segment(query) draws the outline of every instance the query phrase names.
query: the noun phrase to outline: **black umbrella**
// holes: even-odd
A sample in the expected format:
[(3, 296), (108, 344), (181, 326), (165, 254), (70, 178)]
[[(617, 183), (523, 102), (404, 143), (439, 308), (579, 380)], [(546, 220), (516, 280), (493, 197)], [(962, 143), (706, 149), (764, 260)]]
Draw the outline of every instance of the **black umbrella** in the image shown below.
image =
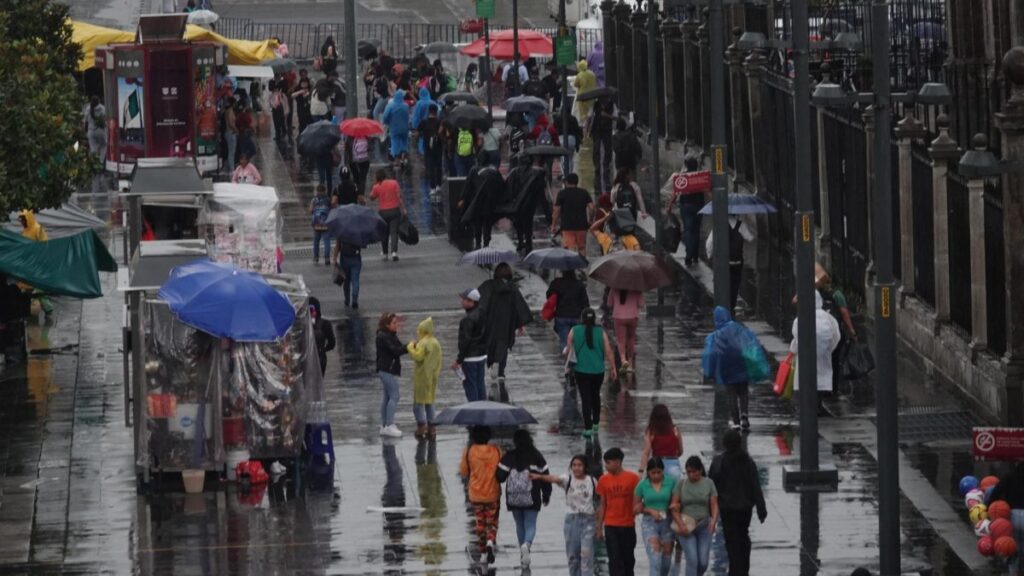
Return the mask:
[(479, 105), (479, 99), (473, 94), (466, 92), (451, 92), (441, 95), (439, 99), (443, 104), (460, 103), (470, 103), (475, 105)]
[(555, 157), (572, 155), (573, 151), (559, 146), (549, 145), (536, 145), (531, 147), (526, 148), (523, 153), (528, 156), (550, 156)]
[(381, 241), (388, 232), (387, 223), (371, 208), (356, 204), (350, 204), (335, 208), (329, 213), (326, 224), (331, 235), (346, 244), (362, 247)]
[(503, 106), (506, 111), (511, 113), (526, 112), (542, 113), (548, 111), (548, 103), (544, 100), (534, 96), (524, 95), (507, 99)]
[(514, 405), (488, 401), (474, 401), (446, 408), (435, 417), (435, 424), (445, 424), (467, 426), (481, 425), (488, 426), (516, 426), (537, 423), (536, 419), (525, 409)]
[(524, 262), (528, 265), (541, 269), (570, 270), (585, 268), (588, 266), (587, 260), (574, 250), (568, 250), (561, 248), (550, 248), (534, 250), (527, 255)]
[(577, 95), (576, 100), (579, 101), (584, 101), (595, 100), (604, 97), (614, 97), (617, 93), (617, 89), (613, 87), (600, 87)]
[(357, 42), (357, 53), (360, 58), (366, 59), (375, 57), (382, 42), (378, 39), (364, 39)]
[(318, 156), (329, 151), (341, 141), (341, 134), (338, 126), (326, 120), (322, 120), (308, 125), (299, 136), (298, 147), (300, 154), (307, 156)]
[(485, 130), (491, 127), (491, 123), (486, 110), (476, 105), (463, 105), (456, 107), (445, 115), (445, 120), (449, 122), (455, 127), (463, 129), (471, 129), (475, 128)]
[(421, 52), (429, 54), (435, 54), (454, 53), (458, 52), (458, 48), (452, 43), (441, 41), (433, 41), (419, 48)]
[(271, 67), (276, 76), (292, 71), (297, 70), (298, 66), (293, 60), (286, 58), (282, 58), (278, 57), (264, 62), (261, 65)]

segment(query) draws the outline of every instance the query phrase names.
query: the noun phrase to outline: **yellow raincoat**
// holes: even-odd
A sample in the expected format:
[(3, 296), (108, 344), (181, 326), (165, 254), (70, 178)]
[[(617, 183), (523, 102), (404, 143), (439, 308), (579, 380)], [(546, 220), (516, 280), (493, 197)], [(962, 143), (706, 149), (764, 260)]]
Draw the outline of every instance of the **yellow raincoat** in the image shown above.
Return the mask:
[[(596, 75), (588, 69), (588, 65), (586, 60), (580, 60), (577, 64), (577, 74), (574, 80), (574, 85), (577, 95), (598, 88), (598, 81)], [(577, 109), (577, 118), (581, 125), (584, 125), (591, 112), (593, 101), (576, 101), (575, 105)]]
[(22, 236), (31, 240), (39, 242), (44, 242), (48, 240), (48, 236), (43, 228), (37, 221), (34, 213), (30, 210), (21, 210), (20, 216), (24, 217), (27, 225), (25, 227), (22, 232)]
[(411, 358), (414, 362), (413, 379), (413, 401), (417, 404), (434, 404), (437, 386), (440, 376), (442, 360), (442, 352), (440, 344), (434, 336), (434, 324), (432, 318), (428, 317), (419, 324), (417, 330), (418, 340), (407, 345), (407, 349)]

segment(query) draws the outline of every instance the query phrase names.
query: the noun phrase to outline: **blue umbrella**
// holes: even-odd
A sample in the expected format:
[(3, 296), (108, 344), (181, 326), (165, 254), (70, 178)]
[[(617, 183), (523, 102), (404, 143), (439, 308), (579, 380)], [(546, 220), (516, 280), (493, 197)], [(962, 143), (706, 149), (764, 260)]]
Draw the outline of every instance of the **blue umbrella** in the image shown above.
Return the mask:
[[(728, 199), (728, 214), (732, 215), (753, 214), (765, 214), (778, 212), (776, 208), (770, 204), (753, 195), (747, 194), (730, 193)], [(708, 202), (698, 213), (706, 215), (712, 214), (712, 203)]]
[(463, 254), (459, 262), (460, 265), (468, 264), (473, 265), (491, 265), (505, 262), (512, 263), (519, 261), (518, 255), (514, 251), (504, 250), (499, 250), (494, 248), (486, 247)]
[(435, 424), (444, 424), (468, 426), (478, 425), (495, 426), (516, 426), (537, 423), (536, 419), (525, 409), (514, 405), (488, 401), (474, 401), (446, 408), (435, 417)]
[(181, 322), (212, 335), (240, 341), (272, 341), (284, 335), (295, 321), (295, 311), (287, 297), (270, 286), (261, 275), (229, 265), (205, 260), (200, 260), (175, 268), (158, 292), (159, 297), (165, 300)]
[(535, 250), (529, 253), (524, 260), (526, 264), (536, 268), (544, 269), (563, 270), (572, 270), (585, 268), (589, 265), (587, 260), (575, 251), (555, 247)]
[(381, 241), (388, 233), (387, 223), (371, 208), (356, 204), (350, 204), (334, 208), (328, 215), (326, 224), (331, 235), (345, 244), (362, 247)]

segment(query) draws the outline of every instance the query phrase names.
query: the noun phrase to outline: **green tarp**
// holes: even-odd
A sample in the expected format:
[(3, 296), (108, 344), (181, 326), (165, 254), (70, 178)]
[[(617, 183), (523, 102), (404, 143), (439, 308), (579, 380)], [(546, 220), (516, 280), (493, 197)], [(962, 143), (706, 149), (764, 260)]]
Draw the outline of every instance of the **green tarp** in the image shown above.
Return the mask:
[(117, 264), (97, 234), (92, 229), (74, 235), (43, 242), (31, 241), (15, 233), (0, 229), (0, 272), (12, 278), (22, 281), (47, 294), (71, 296), (82, 298), (96, 298), (102, 296), (98, 271), (116, 272)]

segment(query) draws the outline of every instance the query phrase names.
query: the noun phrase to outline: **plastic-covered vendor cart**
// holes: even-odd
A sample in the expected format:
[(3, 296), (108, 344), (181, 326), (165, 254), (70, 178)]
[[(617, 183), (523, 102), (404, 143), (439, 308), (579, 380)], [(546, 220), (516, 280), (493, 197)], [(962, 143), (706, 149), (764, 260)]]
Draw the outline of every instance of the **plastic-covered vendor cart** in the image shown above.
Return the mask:
[(205, 236), (210, 246), (211, 256), (215, 261), (231, 263), (239, 267), (262, 273), (275, 273), (279, 271), (278, 267), (283, 223), (281, 219), (278, 196), (274, 188), (247, 184), (215, 183), (213, 189), (213, 195), (209, 197), (198, 215), (198, 223), (205, 232)]

